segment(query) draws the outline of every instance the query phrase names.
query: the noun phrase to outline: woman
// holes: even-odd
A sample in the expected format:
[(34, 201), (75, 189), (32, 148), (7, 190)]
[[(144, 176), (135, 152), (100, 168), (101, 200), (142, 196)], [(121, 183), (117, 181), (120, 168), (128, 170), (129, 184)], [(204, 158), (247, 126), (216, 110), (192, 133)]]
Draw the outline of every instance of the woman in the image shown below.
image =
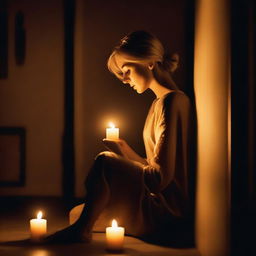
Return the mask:
[(47, 237), (49, 241), (60, 241), (67, 242), (90, 241), (92, 236), (92, 230), (102, 230), (109, 225), (111, 219), (117, 219), (119, 224), (125, 227), (127, 234), (149, 241), (161, 243), (179, 244), (180, 238), (184, 243), (185, 233), (193, 234), (193, 190), (189, 185), (189, 145), (192, 116), (191, 106), (188, 97), (178, 89), (171, 76), (178, 64), (178, 56), (167, 57), (164, 52), (162, 44), (156, 37), (145, 31), (136, 31), (123, 38), (115, 48), (108, 60), (108, 69), (125, 84), (129, 85), (140, 94), (149, 89), (153, 91), (156, 97), (151, 106), (145, 124), (143, 134), (147, 158), (141, 158), (125, 141), (120, 139), (115, 141), (103, 140), (106, 146), (111, 151), (102, 152), (97, 156), (86, 181), (86, 191), (85, 206), (80, 216), (76, 222), (67, 228)]

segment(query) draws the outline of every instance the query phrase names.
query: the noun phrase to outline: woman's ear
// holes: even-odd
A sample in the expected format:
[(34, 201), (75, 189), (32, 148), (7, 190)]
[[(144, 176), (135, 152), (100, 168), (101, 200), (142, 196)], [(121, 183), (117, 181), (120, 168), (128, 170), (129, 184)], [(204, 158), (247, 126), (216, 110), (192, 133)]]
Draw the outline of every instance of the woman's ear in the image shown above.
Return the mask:
[(148, 66), (149, 70), (153, 70), (154, 66), (154, 63), (152, 62), (148, 64)]

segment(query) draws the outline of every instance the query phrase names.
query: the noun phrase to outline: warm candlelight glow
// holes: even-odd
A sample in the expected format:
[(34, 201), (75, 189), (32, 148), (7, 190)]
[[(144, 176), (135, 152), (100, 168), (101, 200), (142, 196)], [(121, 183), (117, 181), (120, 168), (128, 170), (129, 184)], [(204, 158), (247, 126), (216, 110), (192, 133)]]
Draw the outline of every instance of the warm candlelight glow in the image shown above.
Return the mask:
[(124, 237), (125, 230), (123, 227), (119, 227), (117, 222), (114, 218), (112, 221), (112, 226), (106, 228), (106, 235), (107, 249), (115, 251), (118, 251), (123, 249)]
[(115, 127), (114, 123), (110, 122), (108, 123), (110, 124), (108, 124), (110, 128), (115, 128)]
[(40, 210), (37, 215), (37, 219), (42, 219), (42, 212)]
[(114, 124), (115, 123), (110, 122), (108, 123), (109, 127), (109, 128), (106, 129), (106, 138), (110, 140), (115, 140), (119, 139), (119, 128), (116, 128)]
[(113, 228), (117, 228), (118, 226), (117, 221), (114, 219), (113, 218), (112, 225)]
[(42, 211), (40, 211), (37, 213), (37, 217), (36, 219), (32, 219), (31, 218), (30, 223), (31, 239), (34, 241), (37, 241), (41, 239), (47, 232), (47, 220), (43, 219), (42, 218)]

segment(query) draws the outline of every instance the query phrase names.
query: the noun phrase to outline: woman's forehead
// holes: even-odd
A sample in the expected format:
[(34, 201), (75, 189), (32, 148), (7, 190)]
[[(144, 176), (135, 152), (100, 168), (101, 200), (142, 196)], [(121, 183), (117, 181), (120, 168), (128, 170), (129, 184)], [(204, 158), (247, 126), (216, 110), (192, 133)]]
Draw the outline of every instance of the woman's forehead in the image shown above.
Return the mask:
[(138, 59), (135, 58), (131, 56), (124, 54), (116, 53), (113, 57), (117, 68), (121, 70), (124, 66), (130, 63), (135, 63), (137, 62), (138, 64)]
[(124, 53), (114, 52), (110, 58), (108, 64), (110, 71), (116, 75), (119, 79), (122, 77), (123, 69), (126, 66), (134, 64), (142, 64), (146, 61), (143, 61), (143, 60), (130, 55)]

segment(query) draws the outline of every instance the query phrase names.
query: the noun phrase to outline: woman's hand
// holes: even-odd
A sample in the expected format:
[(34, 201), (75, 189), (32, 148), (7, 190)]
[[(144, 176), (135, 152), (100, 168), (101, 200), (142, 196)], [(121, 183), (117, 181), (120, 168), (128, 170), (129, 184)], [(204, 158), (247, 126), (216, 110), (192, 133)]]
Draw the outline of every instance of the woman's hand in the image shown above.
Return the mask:
[(116, 140), (103, 139), (103, 144), (104, 144), (106, 148), (112, 152), (117, 153), (115, 154), (121, 155), (125, 157), (126, 157), (124, 153), (125, 152), (122, 152), (121, 146), (119, 140), (120, 139)]

